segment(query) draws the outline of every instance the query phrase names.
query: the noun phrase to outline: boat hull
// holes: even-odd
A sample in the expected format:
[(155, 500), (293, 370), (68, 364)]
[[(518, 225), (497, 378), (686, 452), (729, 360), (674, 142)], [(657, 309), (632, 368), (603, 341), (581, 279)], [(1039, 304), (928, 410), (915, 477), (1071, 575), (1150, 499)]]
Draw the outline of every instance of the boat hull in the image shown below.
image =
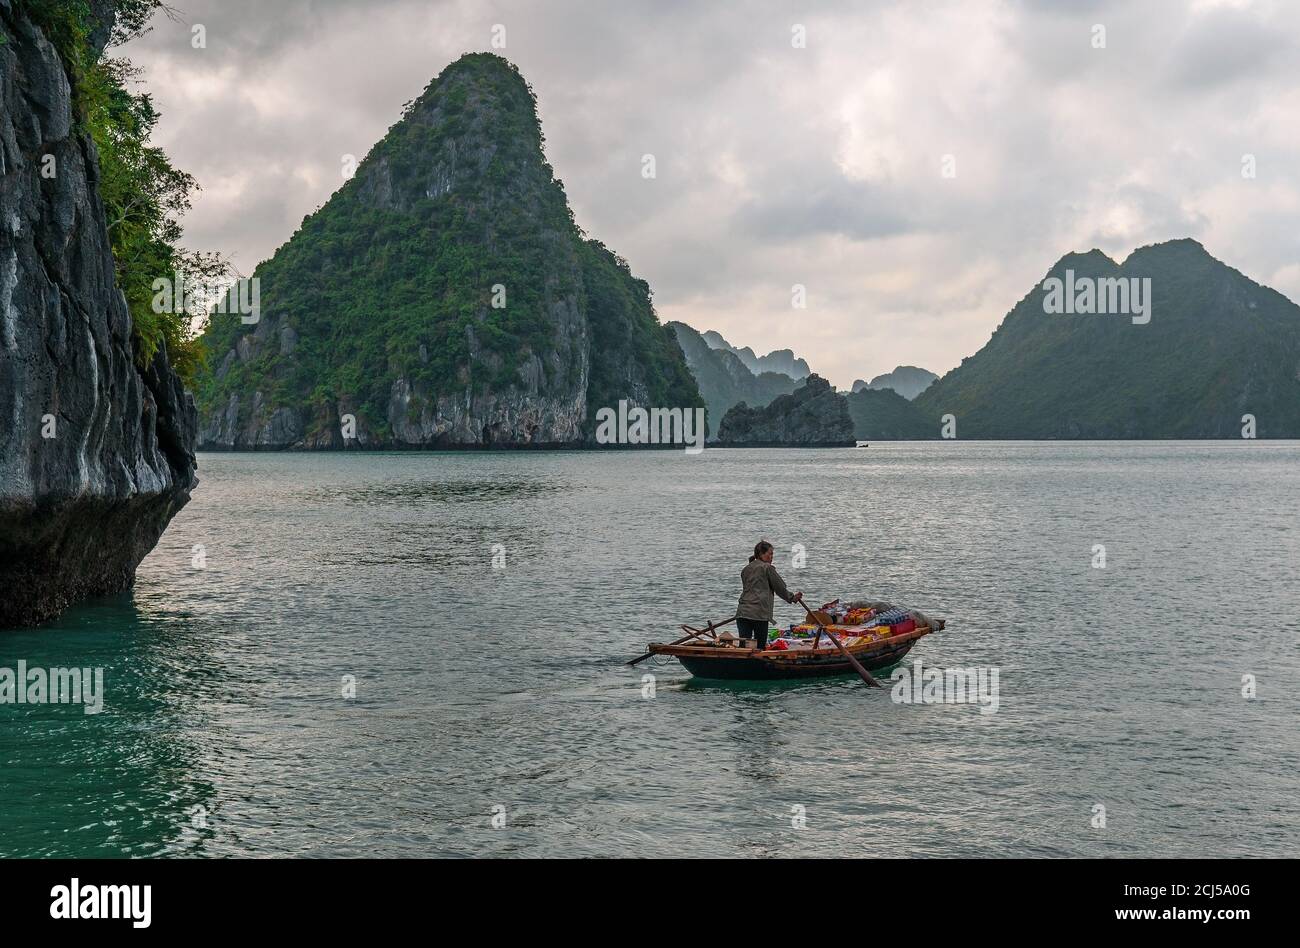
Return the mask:
[[(768, 680), (795, 679), (855, 674), (854, 668), (839, 652), (833, 654), (813, 655), (796, 659), (769, 659), (761, 657), (711, 657), (677, 655), (678, 660), (694, 677), (724, 680)], [(873, 671), (894, 665), (904, 657), (915, 643), (911, 640), (867, 654), (855, 654), (855, 658), (868, 670)]]
[[(813, 650), (785, 650), (742, 648), (713, 639), (704, 639), (700, 631), (683, 626), (698, 642), (650, 643), (646, 656), (676, 657), (691, 674), (705, 679), (760, 680), (794, 679), (840, 675), (856, 672), (840, 648), (834, 645)], [(903, 658), (919, 638), (945, 628), (945, 620), (937, 619), (912, 631), (846, 646), (854, 659), (869, 671), (888, 668)]]

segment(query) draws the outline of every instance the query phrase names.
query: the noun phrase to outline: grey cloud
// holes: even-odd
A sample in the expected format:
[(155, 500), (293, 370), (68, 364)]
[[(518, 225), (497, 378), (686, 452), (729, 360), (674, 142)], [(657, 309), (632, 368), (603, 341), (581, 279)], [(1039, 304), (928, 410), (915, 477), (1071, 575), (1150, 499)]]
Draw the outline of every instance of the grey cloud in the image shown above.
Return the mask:
[(1277, 66), (1289, 59), (1292, 70), (1297, 66), (1295, 37), (1254, 17), (1245, 10), (1222, 9), (1208, 13), (1186, 29), (1173, 48), (1168, 75), (1171, 82), (1197, 90), (1233, 83), (1245, 79), (1266, 77)]
[(837, 234), (861, 241), (902, 234), (914, 229), (912, 223), (891, 206), (893, 197), (879, 189), (838, 176), (833, 176), (818, 183), (805, 183), (798, 187), (788, 187), (752, 200), (737, 210), (732, 219), (731, 234), (771, 241), (797, 240), (818, 235)]

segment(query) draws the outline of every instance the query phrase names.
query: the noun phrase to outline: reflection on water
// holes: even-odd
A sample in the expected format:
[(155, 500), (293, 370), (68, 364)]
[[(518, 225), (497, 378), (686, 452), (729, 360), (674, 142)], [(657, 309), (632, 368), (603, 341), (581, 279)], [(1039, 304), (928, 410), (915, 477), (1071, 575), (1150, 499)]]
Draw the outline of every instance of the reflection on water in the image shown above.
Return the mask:
[[(198, 492), (143, 565), (133, 594), (84, 605), (45, 629), (0, 634), (0, 666), (104, 666), (105, 712), (87, 717), (78, 706), (0, 706), (0, 855), (677, 855), (1284, 855), (1299, 843), (1295, 677), (1300, 670), (1300, 541), (1293, 526), (1300, 446), (1293, 444), (957, 444), (877, 445), (865, 450), (438, 454), (204, 455)], [(694, 680), (675, 663), (622, 664), (684, 623), (731, 615), (744, 558), (759, 536), (773, 540), (786, 579), (816, 599), (871, 596), (914, 605), (949, 621), (948, 631), (924, 639), (904, 663), (1000, 668), (1000, 710), (982, 715), (976, 706), (893, 704), (887, 687), (867, 690), (856, 677), (756, 684)], [(1258, 699), (1242, 699), (1242, 675), (1257, 676)], [(789, 568), (793, 544), (807, 547), (807, 568)], [(1107, 806), (1107, 830), (1089, 826), (1095, 803)], [(1097, 543), (1107, 546), (1107, 568), (1092, 568)], [(778, 603), (782, 623), (798, 612)]]
[(497, 481), (470, 480), (444, 481), (422, 479), (408, 482), (364, 486), (350, 485), (340, 488), (313, 487), (302, 491), (300, 497), (304, 503), (327, 502), (339, 502), (348, 504), (415, 507), (429, 504), (472, 503), (486, 503), (533, 498), (555, 491), (576, 489), (577, 485), (565, 485), (537, 480), (518, 479)]
[(213, 732), (203, 710), (206, 697), (222, 684), (223, 668), (206, 660), (201, 626), (140, 607), (127, 594), (78, 608), (41, 630), (6, 633), (0, 639), (0, 665), (13, 669), (23, 659), (29, 668), (103, 668), (105, 709), (90, 715), (78, 704), (9, 705), (1, 707), (0, 754), (5, 778), (0, 785), (0, 810), (6, 817), (0, 841), (0, 856), (80, 856), (155, 855), (201, 848), (205, 831), (193, 817), (210, 808), (216, 793), (201, 764)]

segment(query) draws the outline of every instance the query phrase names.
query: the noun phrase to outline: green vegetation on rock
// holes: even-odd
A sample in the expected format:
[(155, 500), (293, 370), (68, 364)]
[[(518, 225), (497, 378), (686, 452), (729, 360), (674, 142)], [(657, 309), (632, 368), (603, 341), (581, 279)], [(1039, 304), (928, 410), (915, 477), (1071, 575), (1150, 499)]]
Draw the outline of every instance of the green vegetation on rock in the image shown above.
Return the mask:
[(1245, 414), (1255, 416), (1258, 437), (1300, 438), (1300, 306), (1214, 258), (1196, 241), (1185, 239), (1137, 249), (1120, 265), (1097, 250), (1065, 256), (1047, 275), (1061, 279), (1071, 269), (1077, 279), (1117, 278), (1151, 280), (1150, 321), (1141, 325), (1125, 314), (1088, 315), (1045, 312), (1042, 282), (1012, 309), (980, 351), (928, 388), (912, 403), (931, 420), (952, 413), (960, 438), (1025, 439), (1101, 439), (1240, 438)]
[[(654, 315), (648, 285), (632, 276), (625, 262), (580, 232), (544, 153), (534, 94), (512, 64), (492, 54), (468, 54), (450, 66), (426, 88), (359, 166), (355, 175), (252, 275), (260, 281), (262, 321), (253, 327), (232, 316), (213, 315), (204, 337), (214, 361), (196, 389), (206, 442), (227, 446), (340, 446), (332, 435), (340, 410), (354, 411), (370, 444), (566, 443), (592, 434), (596, 408), (626, 398), (647, 405), (691, 407), (702, 403), (678, 348)], [(278, 411), (283, 431), (271, 430)]]
[(921, 440), (938, 437), (940, 432), (940, 423), (937, 415), (933, 420), (904, 397), (892, 389), (866, 389), (845, 395), (850, 416), (853, 420), (855, 437), (859, 440)]
[(116, 46), (147, 32), (149, 19), (165, 5), (158, 0), (105, 0), (99, 7), (111, 5), (117, 15), (110, 35), (100, 35), (103, 20), (86, 0), (17, 0), (16, 6), (36, 23), (59, 51), (70, 79), (76, 121), (97, 147), (100, 174), (99, 191), (105, 211), (118, 284), (125, 295), (133, 323), (138, 363), (147, 366), (163, 345), (181, 379), (191, 382), (204, 361), (203, 347), (191, 332), (190, 319), (183, 313), (154, 313), (152, 281), (182, 273), (195, 282), (213, 277), (222, 267), (214, 256), (182, 250), (180, 220), (198, 186), (191, 176), (173, 167), (164, 152), (148, 143), (159, 118), (149, 95), (128, 89), (139, 73), (128, 61), (103, 55), (104, 44)]

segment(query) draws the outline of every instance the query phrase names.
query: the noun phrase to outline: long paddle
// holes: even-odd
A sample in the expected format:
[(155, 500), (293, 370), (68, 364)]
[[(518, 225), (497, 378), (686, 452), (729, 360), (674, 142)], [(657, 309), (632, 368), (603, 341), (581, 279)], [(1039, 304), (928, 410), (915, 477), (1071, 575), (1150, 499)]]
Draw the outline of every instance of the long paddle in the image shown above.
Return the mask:
[(878, 681), (869, 673), (837, 638), (829, 632), (819, 615), (808, 607), (801, 599), (800, 603), (808, 614), (819, 627), (819, 631), (814, 640), (814, 651), (817, 643), (823, 633), (841, 652), (868, 686), (875, 687), (881, 687)]
[[(682, 644), (693, 638), (697, 637), (703, 633), (710, 633), (714, 630), (728, 624), (733, 621), (736, 617), (734, 616), (719, 622), (709, 622), (704, 630), (691, 630), (689, 634), (668, 644), (675, 645)], [(647, 652), (625, 664), (633, 666), (650, 657), (654, 653)], [(683, 628), (689, 628), (684, 625)]]

